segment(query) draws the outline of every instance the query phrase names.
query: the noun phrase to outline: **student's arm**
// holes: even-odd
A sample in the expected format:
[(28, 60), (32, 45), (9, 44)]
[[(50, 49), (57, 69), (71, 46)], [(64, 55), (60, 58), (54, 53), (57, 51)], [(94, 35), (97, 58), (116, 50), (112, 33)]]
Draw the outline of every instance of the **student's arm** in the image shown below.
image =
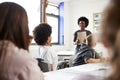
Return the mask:
[[(98, 58), (93, 58), (93, 55), (91, 54), (93, 54), (91, 50), (90, 50), (85, 53), (84, 54), (84, 59), (85, 63), (93, 63), (106, 62), (107, 60), (108, 59), (98, 56), (96, 57)], [(95, 56), (96, 56), (96, 55), (95, 54)]]
[(100, 59), (89, 58), (89, 59), (85, 61), (88, 63), (97, 63), (102, 62), (106, 62), (108, 60), (105, 58), (98, 58)]
[(85, 61), (88, 63), (97, 63), (101, 62), (101, 59), (99, 59), (89, 58), (89, 59)]
[(94, 63), (103, 62), (105, 60), (102, 58), (96, 58), (98, 59), (94, 58), (93, 57), (93, 52), (90, 50), (88, 50), (88, 51), (84, 53), (84, 58), (83, 56), (85, 63)]
[(105, 57), (98, 55), (100, 54), (95, 51), (95, 59), (100, 59), (102, 63), (103, 62), (109, 62), (111, 60), (107, 57)]
[(77, 36), (77, 31), (76, 33), (75, 31), (74, 36), (73, 42), (76, 42)]
[[(55, 69), (54, 65), (55, 66), (57, 65), (53, 63), (56, 62), (56, 61), (54, 57), (56, 57), (57, 57), (57, 54), (55, 54), (55, 50), (51, 47), (49, 47), (48, 52), (48, 56), (47, 56), (50, 66), (50, 71), (56, 70)], [(56, 55), (56, 56), (55, 56), (55, 55)]]
[(50, 64), (50, 71), (53, 71), (53, 64)]

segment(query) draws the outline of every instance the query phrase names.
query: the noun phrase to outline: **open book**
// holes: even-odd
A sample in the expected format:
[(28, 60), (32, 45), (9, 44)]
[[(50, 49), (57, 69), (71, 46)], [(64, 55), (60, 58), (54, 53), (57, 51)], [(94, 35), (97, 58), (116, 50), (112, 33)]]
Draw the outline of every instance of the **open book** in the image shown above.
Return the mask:
[(78, 39), (80, 43), (78, 44), (84, 43), (84, 39), (85, 40), (87, 36), (86, 37), (86, 32), (85, 31), (83, 32), (77, 32), (77, 41)]

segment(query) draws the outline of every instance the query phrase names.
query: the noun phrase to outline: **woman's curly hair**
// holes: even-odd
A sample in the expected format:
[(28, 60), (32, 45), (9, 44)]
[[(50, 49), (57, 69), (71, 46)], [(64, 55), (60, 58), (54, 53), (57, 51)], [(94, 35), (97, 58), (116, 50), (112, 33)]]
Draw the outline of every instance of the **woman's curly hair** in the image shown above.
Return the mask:
[(83, 16), (79, 18), (78, 19), (78, 25), (80, 21), (84, 21), (85, 23), (85, 27), (87, 27), (89, 23), (89, 22), (88, 18), (87, 18)]

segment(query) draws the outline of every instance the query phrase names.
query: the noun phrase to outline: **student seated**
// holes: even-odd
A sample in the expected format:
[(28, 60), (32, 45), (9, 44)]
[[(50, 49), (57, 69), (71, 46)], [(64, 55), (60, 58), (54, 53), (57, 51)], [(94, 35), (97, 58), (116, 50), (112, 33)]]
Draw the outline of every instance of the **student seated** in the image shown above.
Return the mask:
[(33, 59), (30, 55), (28, 50), (30, 42), (29, 31), (28, 25), (28, 21), (27, 14), (24, 8), (21, 6), (15, 3), (11, 2), (2, 2), (4, 3), (0, 3), (0, 80), (44, 80), (44, 76), (43, 76), (42, 72), (37, 64), (37, 61)]
[(89, 35), (87, 38), (88, 44), (83, 44), (79, 50), (78, 53), (76, 53), (74, 58), (73, 61), (72, 65), (75, 66), (84, 64), (89, 63), (95, 63), (102, 62), (106, 59), (104, 57), (103, 59), (100, 55), (99, 57), (98, 53), (92, 48), (95, 47), (96, 43), (94, 37), (95, 39), (94, 35)]
[(103, 15), (102, 26), (101, 24), (102, 28), (102, 34), (101, 32), (102, 41), (104, 45), (107, 49), (109, 53), (110, 57), (110, 60), (112, 68), (111, 75), (105, 80), (120, 80), (120, 70), (119, 72), (120, 68), (120, 0), (110, 0), (110, 3), (109, 3), (104, 11)]
[(51, 46), (51, 41), (52, 37), (51, 36), (52, 30), (50, 25), (46, 23), (43, 23), (41, 24), (36, 27), (35, 28), (33, 32), (34, 38), (34, 39), (39, 46), (39, 58), (44, 59), (44, 61), (48, 62), (50, 65), (50, 71), (56, 70), (57, 69), (58, 59), (57, 55), (55, 51)]

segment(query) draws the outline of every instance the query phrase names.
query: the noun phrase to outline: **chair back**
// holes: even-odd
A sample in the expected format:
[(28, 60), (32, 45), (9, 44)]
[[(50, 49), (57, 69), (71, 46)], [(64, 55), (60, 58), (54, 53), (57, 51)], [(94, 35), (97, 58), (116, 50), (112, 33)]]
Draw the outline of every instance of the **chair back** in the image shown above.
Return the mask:
[(43, 72), (47, 72), (50, 71), (50, 64), (49, 64), (42, 59), (40, 58), (35, 59), (38, 61), (38, 65)]

